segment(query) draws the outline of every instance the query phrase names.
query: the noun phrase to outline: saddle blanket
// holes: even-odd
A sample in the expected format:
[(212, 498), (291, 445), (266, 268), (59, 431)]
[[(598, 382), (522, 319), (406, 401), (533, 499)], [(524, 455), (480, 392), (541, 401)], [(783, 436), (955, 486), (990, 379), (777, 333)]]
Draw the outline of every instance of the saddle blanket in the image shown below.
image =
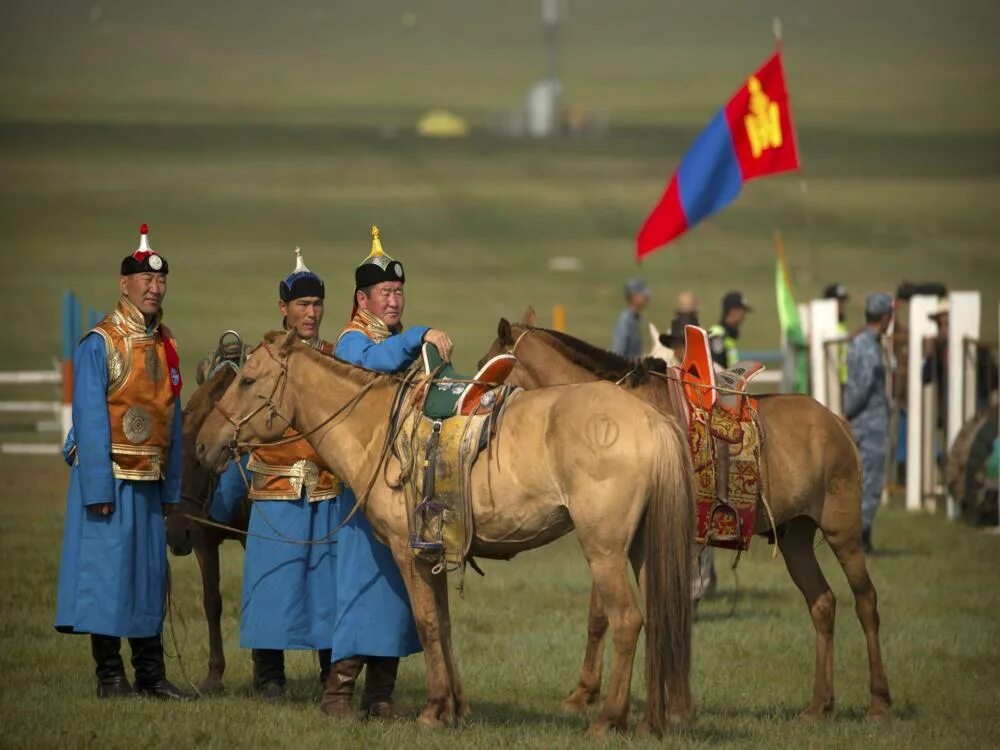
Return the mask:
[[(717, 402), (710, 411), (692, 407), (689, 429), (689, 440), (695, 472), (697, 524), (696, 541), (701, 544), (739, 550), (748, 550), (756, 522), (757, 502), (761, 492), (760, 452), (761, 436), (758, 417), (751, 412), (745, 422), (739, 419)], [(717, 474), (728, 466), (728, 476), (720, 478)], [(729, 456), (720, 455), (725, 450)]]

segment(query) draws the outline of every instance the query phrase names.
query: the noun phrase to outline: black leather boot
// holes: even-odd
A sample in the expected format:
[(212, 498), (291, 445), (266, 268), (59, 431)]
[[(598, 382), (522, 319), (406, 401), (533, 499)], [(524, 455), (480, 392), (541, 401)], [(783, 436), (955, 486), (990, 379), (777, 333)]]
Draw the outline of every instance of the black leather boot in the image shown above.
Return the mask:
[(132, 652), (132, 663), (135, 673), (135, 688), (139, 695), (160, 699), (183, 700), (192, 700), (194, 696), (179, 689), (166, 679), (162, 640), (159, 634), (151, 637), (137, 638), (130, 638), (129, 642)]
[(274, 701), (282, 699), (285, 693), (284, 651), (274, 649), (253, 649), (252, 654), (254, 668), (253, 687), (255, 693), (263, 700)]
[(356, 682), (364, 665), (364, 657), (354, 656), (335, 661), (331, 666), (324, 693), (320, 705), (320, 710), (329, 715), (339, 718), (353, 718), (357, 716), (357, 712), (352, 708), (352, 699)]
[(392, 695), (394, 690), (399, 664), (399, 659), (394, 657), (366, 657), (366, 670), (365, 687), (360, 708), (366, 717), (385, 720), (391, 720), (395, 718), (394, 704)]
[(122, 658), (120, 653), (121, 641), (119, 637), (94, 634), (90, 636), (92, 653), (96, 666), (96, 673), (98, 681), (97, 690), (97, 698), (108, 698), (134, 695), (134, 691), (127, 679)]
[(322, 649), (317, 651), (317, 655), (320, 669), (320, 684), (325, 686), (330, 674), (332, 654), (332, 649)]

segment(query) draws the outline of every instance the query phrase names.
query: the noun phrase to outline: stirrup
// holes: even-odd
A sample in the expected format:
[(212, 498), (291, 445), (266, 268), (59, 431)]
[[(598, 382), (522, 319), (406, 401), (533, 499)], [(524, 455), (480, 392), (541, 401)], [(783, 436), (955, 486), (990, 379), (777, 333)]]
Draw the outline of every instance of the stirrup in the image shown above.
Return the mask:
[[(410, 536), (410, 548), (426, 552), (443, 552), (445, 547), (443, 537), (443, 514), (446, 507), (432, 499), (425, 499), (415, 507), (413, 514), (413, 531)], [(426, 530), (430, 532), (431, 540), (424, 540), (422, 532)]]
[[(742, 537), (741, 521), (740, 516), (736, 508), (729, 503), (719, 498), (718, 497), (708, 513), (708, 519), (706, 535), (706, 539), (707, 543), (730, 543), (740, 541)], [(734, 532), (721, 534), (716, 532), (715, 517), (720, 512), (724, 515), (728, 514), (732, 516)]]

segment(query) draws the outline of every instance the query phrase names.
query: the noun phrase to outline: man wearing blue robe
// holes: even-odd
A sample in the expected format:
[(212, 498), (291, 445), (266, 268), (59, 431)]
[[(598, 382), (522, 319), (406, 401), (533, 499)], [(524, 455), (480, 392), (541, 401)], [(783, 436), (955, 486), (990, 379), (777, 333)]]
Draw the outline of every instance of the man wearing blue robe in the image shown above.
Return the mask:
[[(164, 517), (179, 501), (182, 444), (179, 364), (172, 335), (161, 322), (168, 270), (167, 260), (149, 248), (144, 224), (138, 249), (122, 261), (118, 307), (83, 338), (74, 355), (73, 426), (67, 438), (65, 456), (71, 468), (59, 574), (55, 627), (60, 633), (89, 634), (96, 665), (99, 699), (137, 694), (164, 699), (190, 699), (166, 679), (161, 636), (168, 577)], [(135, 689), (128, 683), (120, 651), (122, 638), (129, 639), (135, 676)]]
[[(355, 683), (363, 666), (366, 670), (365, 689), (360, 708), (368, 718), (390, 718), (393, 714), (393, 695), (400, 657), (422, 651), (404, 582), (389, 548), (377, 540), (365, 515), (358, 511), (338, 533), (336, 605), (336, 617), (332, 641), (334, 661), (320, 708), (334, 716), (349, 716)], [(418, 356), (424, 341), (435, 344), (445, 360), (450, 359), (453, 344), (447, 333), (419, 325), (404, 331), (401, 322), (404, 305), (403, 285), (406, 280), (402, 264), (383, 253), (377, 228), (372, 227), (373, 251), (355, 271), (356, 290), (353, 317), (338, 340), (335, 357), (352, 364), (382, 373), (406, 370)], [(354, 493), (346, 487), (337, 508), (342, 523), (354, 507)]]
[[(244, 560), (240, 637), (241, 647), (252, 649), (255, 694), (268, 701), (284, 697), (286, 680), (284, 660), (285, 650), (315, 650), (318, 654), (321, 682), (325, 684), (330, 666), (330, 635), (333, 631), (336, 582), (336, 548), (334, 541), (341, 484), (305, 439), (257, 448), (240, 461), (250, 479), (249, 498), (252, 502)], [(322, 279), (306, 267), (297, 248), (296, 270), (279, 284), (279, 309), (283, 317), (283, 326), (330, 356), (334, 346), (318, 338), (323, 315), (325, 291)], [(211, 515), (227, 517), (249, 496), (242, 468), (233, 462), (221, 476), (211, 506)], [(294, 437), (297, 433), (289, 429), (284, 437)]]

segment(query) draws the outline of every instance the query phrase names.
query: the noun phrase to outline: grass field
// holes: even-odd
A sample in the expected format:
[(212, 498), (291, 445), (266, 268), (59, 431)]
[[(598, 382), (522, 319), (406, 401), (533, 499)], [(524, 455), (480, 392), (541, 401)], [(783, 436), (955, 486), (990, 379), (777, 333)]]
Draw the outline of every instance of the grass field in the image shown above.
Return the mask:
[[(234, 542), (223, 548), (224, 636), (229, 659), (226, 696), (177, 707), (137, 700), (100, 704), (92, 696), (92, 667), (86, 639), (56, 635), (51, 628), (66, 470), (39, 459), (16, 461), (0, 456), (5, 507), (0, 523), (0, 650), (2, 745), (9, 747), (366, 747), (381, 746), (481, 748), (601, 746), (583, 739), (584, 720), (559, 713), (559, 702), (574, 684), (585, 640), (589, 577), (573, 536), (507, 563), (485, 562), (486, 578), (468, 575), (465, 598), (452, 601), (457, 655), (474, 713), (467, 728), (428, 734), (407, 725), (364, 726), (327, 720), (315, 708), (320, 691), (311, 654), (289, 655), (290, 698), (279, 706), (263, 706), (248, 696), (251, 673), (249, 654), (238, 649), (240, 549)], [(812, 627), (801, 597), (767, 544), (758, 539), (738, 566), (738, 586), (726, 566), (730, 554), (719, 555), (720, 597), (705, 604), (695, 628), (693, 686), (697, 708), (696, 725), (659, 743), (623, 738), (613, 742), (639, 747), (806, 747), (975, 748), (992, 746), (1000, 724), (996, 711), (1000, 694), (1000, 589), (996, 584), (1000, 540), (934, 517), (889, 510), (880, 513), (877, 541), (887, 552), (870, 563), (882, 614), (882, 643), (895, 704), (888, 720), (875, 726), (862, 718), (867, 704), (867, 661), (848, 586), (825, 544), (819, 554), (840, 603), (835, 658), (837, 718), (817, 726), (803, 725), (794, 718), (810, 696), (812, 675)], [(207, 634), (200, 613), (200, 585), (195, 560), (173, 557), (178, 640), (186, 673), (199, 682), (207, 663)], [(414, 656), (404, 661), (397, 695), (403, 713), (413, 718), (423, 705), (423, 663)], [(633, 688), (635, 721), (643, 699), (641, 666)], [(182, 678), (176, 659), (167, 661), (172, 678)]]
[[(724, 291), (741, 287), (755, 307), (742, 337), (749, 350), (776, 347), (772, 230), (783, 229), (797, 298), (808, 299), (835, 280), (852, 291), (848, 325), (858, 326), (865, 292), (894, 289), (902, 280), (940, 280), (953, 289), (981, 289), (985, 337), (995, 338), (1000, 297), (1000, 49), (994, 41), (1000, 10), (984, 0), (951, 3), (776, 1), (759, 3), (571, 0), (563, 32), (562, 72), (567, 104), (609, 114), (607, 138), (537, 143), (494, 138), (484, 128), (493, 113), (517, 107), (543, 66), (537, 3), (383, 2), (80, 2), (75, 0), (0, 6), (0, 370), (45, 368), (59, 351), (59, 295), (71, 287), (92, 307), (107, 310), (116, 302), (116, 269), (144, 221), (172, 267), (166, 317), (179, 339), (189, 395), (195, 363), (228, 327), (253, 340), (277, 325), (276, 284), (291, 268), (295, 245), (328, 283), (326, 336), (335, 338), (349, 311), (353, 268), (369, 251), (368, 225), (379, 224), (386, 250), (408, 264), (407, 321), (443, 327), (456, 337), (458, 363), (468, 369), (485, 351), (501, 315), (516, 317), (531, 303), (547, 323), (553, 303), (565, 304), (570, 332), (606, 346), (625, 279), (641, 273), (654, 288), (649, 318), (665, 327), (679, 289), (695, 290), (708, 324)], [(457, 648), (475, 717), (464, 731), (422, 736), (408, 726), (360, 727), (324, 722), (312, 709), (319, 692), (303, 654), (291, 659), (292, 698), (285, 706), (265, 707), (246, 699), (250, 659), (238, 651), (236, 598), (226, 604), (229, 696), (179, 708), (136, 703), (95, 704), (87, 644), (51, 631), (66, 471), (58, 460), (0, 458), (0, 746), (367, 746), (579, 746), (583, 721), (557, 713), (582, 658), (588, 581), (573, 538), (468, 579), (468, 597), (455, 605)], [(695, 687), (699, 716), (694, 729), (667, 738), (662, 745), (962, 747), (993, 746), (1000, 724), (998, 540), (933, 517), (888, 511), (877, 532), (891, 552), (871, 565), (881, 597), (887, 667), (897, 703), (892, 720), (876, 728), (862, 721), (867, 679), (863, 645), (843, 578), (825, 549), (822, 558), (841, 603), (837, 659), (838, 719), (809, 728), (793, 720), (808, 698), (812, 675), (811, 628), (798, 594), (762, 543), (740, 564), (738, 600), (729, 573), (722, 574), (723, 598), (707, 604), (696, 628)], [(689, 143), (735, 87), (769, 53), (772, 14), (785, 20), (785, 60), (804, 164), (802, 173), (749, 184), (736, 204), (636, 268), (632, 238)], [(185, 665), (200, 680), (206, 654), (195, 563), (174, 561)], [(449, 106), (473, 123), (473, 137), (458, 141), (421, 141), (411, 131), (422, 111)], [(423, 664), (410, 658), (401, 677), (402, 710), (414, 716), (421, 701)], [(233, 547), (224, 560), (226, 590), (238, 590), (240, 555)], [(580, 272), (549, 272), (554, 255), (580, 258)], [(24, 439), (22, 421), (4, 419), (0, 437)]]

